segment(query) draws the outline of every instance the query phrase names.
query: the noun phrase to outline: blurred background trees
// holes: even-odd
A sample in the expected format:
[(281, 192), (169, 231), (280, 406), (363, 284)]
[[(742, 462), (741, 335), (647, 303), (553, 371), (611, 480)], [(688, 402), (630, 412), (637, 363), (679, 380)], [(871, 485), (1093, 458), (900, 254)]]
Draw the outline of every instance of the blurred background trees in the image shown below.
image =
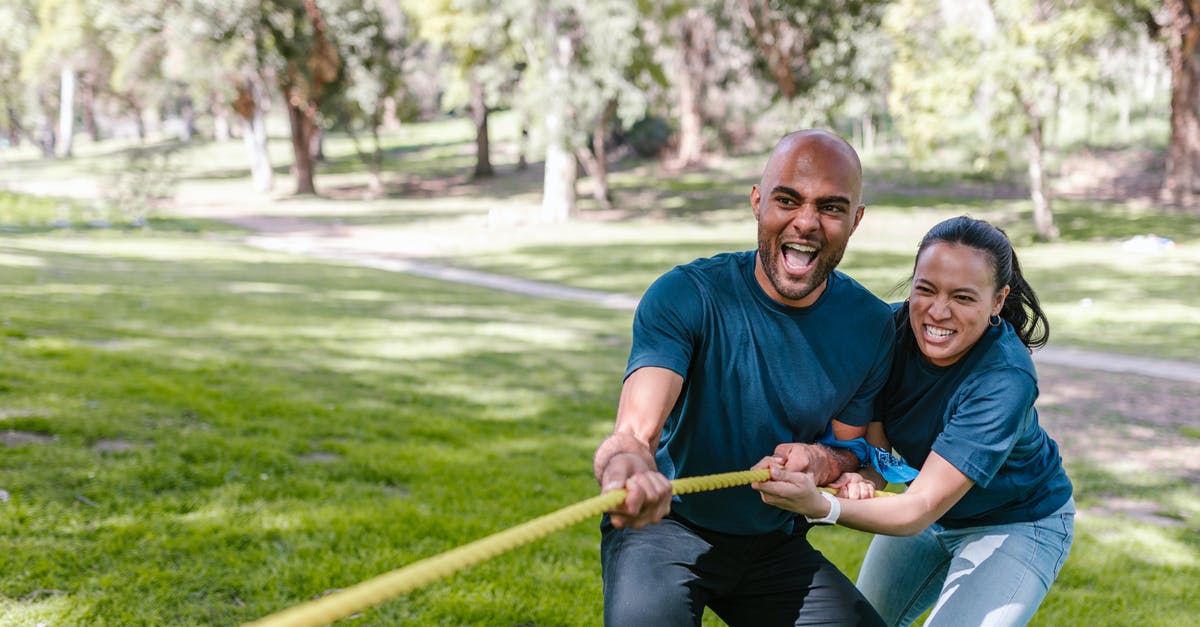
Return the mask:
[(523, 131), (517, 168), (543, 161), (543, 221), (569, 220), (575, 213), (577, 182), (585, 177), (596, 207), (619, 205), (606, 182), (610, 163), (628, 153), (662, 160), (664, 168), (688, 168), (713, 155), (764, 150), (787, 130), (808, 126), (830, 127), (852, 140), (865, 155), (884, 151), (903, 166), (1000, 177), (1029, 197), (1039, 237), (1054, 239), (1053, 183), (1067, 157), (1092, 151), (1148, 148), (1159, 201), (1191, 211), (1200, 203), (1200, 2), (1192, 0), (844, 0), (837, 2), (810, 0), (434, 0), (192, 0), (113, 3), (96, 0), (7, 0), (0, 7), (0, 143), (36, 143), (46, 159), (70, 159), (78, 137), (94, 142), (113, 137), (246, 142), (249, 178), (259, 191), (273, 188), (267, 118), (287, 119), (295, 194), (317, 193), (315, 174), (325, 132), (346, 132), (372, 175), (367, 194), (384, 194), (380, 132), (414, 119), (445, 115), (470, 117), (477, 134), (473, 178), (511, 174), (493, 160), (488, 121), (496, 110), (516, 110)]

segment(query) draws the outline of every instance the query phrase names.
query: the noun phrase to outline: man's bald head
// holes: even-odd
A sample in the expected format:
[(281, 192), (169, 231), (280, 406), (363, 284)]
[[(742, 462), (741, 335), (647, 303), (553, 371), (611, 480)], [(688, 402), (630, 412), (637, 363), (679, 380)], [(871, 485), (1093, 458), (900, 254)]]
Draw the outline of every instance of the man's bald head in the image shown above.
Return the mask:
[(768, 178), (768, 174), (780, 167), (783, 161), (807, 158), (815, 151), (835, 158), (851, 168), (857, 181), (855, 189), (856, 200), (861, 198), (862, 167), (860, 159), (854, 148), (843, 138), (831, 132), (820, 129), (806, 129), (792, 132), (782, 137), (773, 150), (764, 169), (763, 181)]

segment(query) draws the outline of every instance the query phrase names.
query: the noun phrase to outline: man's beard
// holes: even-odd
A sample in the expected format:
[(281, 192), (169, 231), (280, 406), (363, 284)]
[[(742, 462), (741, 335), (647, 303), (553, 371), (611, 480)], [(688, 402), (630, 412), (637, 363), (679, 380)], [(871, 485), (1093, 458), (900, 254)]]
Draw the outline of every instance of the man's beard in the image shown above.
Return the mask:
[[(816, 289), (822, 286), (840, 262), (844, 253), (844, 247), (836, 250), (825, 248), (818, 252), (816, 265), (804, 278), (800, 283), (793, 281), (781, 267), (783, 254), (777, 242), (764, 242), (760, 239), (758, 252), (765, 273), (772, 286), (783, 297), (790, 300), (801, 300), (808, 296)], [(768, 250), (775, 254), (767, 254)]]

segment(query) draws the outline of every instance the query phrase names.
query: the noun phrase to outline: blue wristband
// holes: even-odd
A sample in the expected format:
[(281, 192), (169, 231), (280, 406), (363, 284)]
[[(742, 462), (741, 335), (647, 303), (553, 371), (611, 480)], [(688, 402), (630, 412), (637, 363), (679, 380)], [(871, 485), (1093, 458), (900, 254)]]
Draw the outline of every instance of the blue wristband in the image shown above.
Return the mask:
[(861, 466), (871, 466), (886, 480), (890, 483), (907, 483), (917, 476), (919, 471), (909, 466), (900, 458), (881, 448), (873, 446), (863, 438), (858, 438), (851, 440), (838, 440), (834, 437), (832, 423), (817, 443), (830, 447), (850, 450), (856, 456)]

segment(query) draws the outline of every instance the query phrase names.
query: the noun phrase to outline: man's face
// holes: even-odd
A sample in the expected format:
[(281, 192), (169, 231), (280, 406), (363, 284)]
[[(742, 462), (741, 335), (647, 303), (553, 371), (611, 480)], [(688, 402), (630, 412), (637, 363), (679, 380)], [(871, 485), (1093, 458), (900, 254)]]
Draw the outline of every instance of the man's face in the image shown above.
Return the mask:
[(751, 203), (758, 225), (758, 250), (755, 273), (761, 288), (775, 300), (786, 305), (801, 307), (815, 303), (822, 293), (828, 277), (841, 260), (850, 236), (861, 219), (864, 207), (860, 203), (861, 177), (857, 163), (847, 147), (825, 135), (795, 137), (775, 150), (764, 171), (761, 182), (751, 189)]

